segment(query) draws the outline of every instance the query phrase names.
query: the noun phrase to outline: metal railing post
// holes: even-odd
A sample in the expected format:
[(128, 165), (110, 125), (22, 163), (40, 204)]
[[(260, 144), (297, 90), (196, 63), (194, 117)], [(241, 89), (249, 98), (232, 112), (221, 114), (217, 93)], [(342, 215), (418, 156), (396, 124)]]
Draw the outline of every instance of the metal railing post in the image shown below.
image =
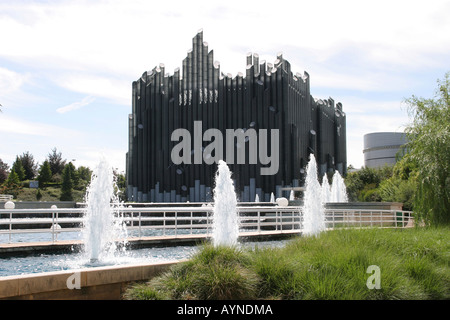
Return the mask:
[(259, 235), (261, 232), (261, 215), (259, 210), (258, 209), (257, 216), (257, 231)]
[(51, 227), (52, 237), (52, 241), (54, 244), (55, 238), (54, 240), (55, 236), (55, 213), (56, 212), (52, 211), (52, 223)]
[(166, 214), (167, 213), (163, 212), (163, 236), (167, 235), (165, 234), (166, 226)]
[(12, 237), (12, 211), (10, 212), (10, 216), (9, 231), (9, 243), (11, 243)]
[(142, 219), (142, 213), (140, 210), (138, 213), (138, 234), (140, 239), (142, 236), (142, 229), (141, 231), (142, 225), (141, 223)]
[(178, 226), (177, 221), (177, 211), (175, 211), (175, 237), (177, 237), (177, 230)]

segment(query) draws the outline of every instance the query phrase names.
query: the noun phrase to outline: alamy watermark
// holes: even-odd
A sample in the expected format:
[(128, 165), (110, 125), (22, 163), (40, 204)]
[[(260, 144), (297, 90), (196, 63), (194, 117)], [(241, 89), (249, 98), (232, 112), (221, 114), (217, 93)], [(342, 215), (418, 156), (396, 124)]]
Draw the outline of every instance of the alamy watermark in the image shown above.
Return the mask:
[[(219, 160), (224, 160), (229, 164), (235, 164), (235, 150), (237, 151), (236, 156), (236, 164), (245, 164), (246, 156), (246, 151), (245, 144), (248, 143), (249, 156), (248, 154), (249, 164), (257, 164), (259, 159), (260, 164), (267, 167), (261, 167), (260, 172), (261, 175), (273, 175), (277, 173), (279, 169), (279, 129), (270, 129), (270, 156), (268, 153), (268, 129), (259, 129), (258, 132), (253, 128), (245, 129), (226, 129), (225, 136), (225, 148), (226, 160), (223, 156), (224, 152), (224, 138), (222, 133), (219, 129), (211, 128), (203, 132), (202, 121), (194, 121), (193, 135), (193, 149), (191, 143), (192, 139), (191, 134), (187, 129), (181, 128), (172, 131), (171, 140), (180, 142), (174, 146), (171, 152), (171, 159), (174, 164), (191, 164), (191, 155), (194, 155), (193, 164), (209, 164), (218, 163)], [(210, 142), (207, 146), (203, 148), (203, 142)]]
[(373, 274), (372, 275), (368, 277), (366, 284), (367, 288), (371, 290), (374, 289), (380, 289), (381, 287), (381, 271), (379, 266), (375, 265), (371, 265), (367, 268), (366, 273), (367, 273)]
[(66, 284), (67, 288), (71, 290), (76, 289), (81, 289), (81, 273), (79, 272), (75, 272), (75, 273), (68, 277), (66, 281)]

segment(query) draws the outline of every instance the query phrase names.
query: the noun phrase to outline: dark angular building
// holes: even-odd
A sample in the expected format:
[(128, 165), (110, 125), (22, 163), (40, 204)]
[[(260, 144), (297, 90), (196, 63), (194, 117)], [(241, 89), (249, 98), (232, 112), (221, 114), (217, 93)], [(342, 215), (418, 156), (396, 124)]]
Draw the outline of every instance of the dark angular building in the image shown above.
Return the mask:
[[(260, 60), (257, 54), (246, 54), (247, 66), (245, 75), (239, 72), (235, 77), (221, 72), (219, 63), (213, 60), (213, 52), (203, 40), (203, 31), (199, 32), (193, 39), (193, 49), (188, 51), (181, 70), (177, 68), (172, 75), (167, 74), (163, 64), (143, 73), (141, 77), (132, 83), (132, 112), (129, 116), (129, 149), (127, 155), (127, 196), (129, 201), (148, 202), (196, 202), (211, 201), (218, 158), (226, 160), (232, 172), (239, 201), (254, 201), (257, 194), (261, 201), (269, 201), (271, 193), (278, 197), (290, 194), (283, 188), (303, 186), (305, 169), (310, 153), (314, 153), (317, 160), (320, 175), (338, 170), (342, 175), (346, 175), (346, 117), (341, 103), (335, 104), (333, 99), (314, 99), (310, 94), (310, 80), (308, 74), (292, 74), (290, 63), (279, 53), (273, 64)], [(213, 142), (222, 142), (223, 150), (211, 148)], [(185, 161), (174, 159), (174, 149)], [(174, 136), (178, 130), (190, 136)], [(213, 139), (207, 132), (217, 132)], [(213, 163), (207, 159), (215, 159)]]

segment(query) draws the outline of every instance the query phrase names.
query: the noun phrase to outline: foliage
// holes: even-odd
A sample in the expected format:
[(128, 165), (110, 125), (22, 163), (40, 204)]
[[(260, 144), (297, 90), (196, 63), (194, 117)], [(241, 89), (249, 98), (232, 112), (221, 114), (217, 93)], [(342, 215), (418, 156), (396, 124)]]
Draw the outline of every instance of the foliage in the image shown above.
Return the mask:
[(60, 200), (63, 201), (73, 201), (73, 187), (74, 183), (72, 177), (72, 166), (68, 165), (67, 164), (64, 168), (62, 175), (61, 195)]
[(126, 178), (124, 174), (122, 173), (115, 173), (117, 181), (117, 185), (119, 189), (125, 189), (126, 187)]
[(22, 154), (19, 158), (22, 164), (25, 174), (25, 178), (22, 180), (31, 180), (35, 178), (38, 164), (36, 163), (35, 163), (33, 155), (28, 151)]
[(364, 167), (359, 171), (348, 173), (347, 177), (345, 180), (350, 201), (375, 202), (402, 202), (404, 210), (413, 210), (414, 206), (413, 202), (415, 193), (417, 189), (417, 167), (407, 152), (402, 158), (398, 159), (395, 165), (391, 167), (387, 166), (380, 168), (370, 168)]
[(18, 156), (16, 156), (16, 159), (12, 166), (11, 171), (16, 173), (19, 180), (19, 182), (25, 180), (25, 171), (23, 167), (22, 162)]
[[(364, 299), (450, 299), (450, 271), (449, 267), (450, 233), (448, 227), (436, 228), (384, 229), (343, 229), (324, 232), (316, 237), (297, 237), (282, 248), (248, 249), (202, 247), (198, 253), (188, 261), (179, 263), (160, 276), (152, 279), (148, 283), (131, 286), (126, 290), (125, 299), (301, 299), (319, 300)], [(369, 275), (366, 268), (374, 264), (380, 268), (381, 288), (371, 290), (366, 286)]]
[[(18, 196), (17, 197), (17, 201), (55, 201), (60, 201), (61, 195), (61, 187), (50, 184), (44, 189), (40, 188), (39, 187), (40, 193), (43, 196), (38, 200), (36, 198), (38, 190), (29, 188), (22, 188)], [(80, 202), (84, 200), (85, 193), (83, 191), (73, 190), (72, 194), (73, 196), (73, 201)]]
[(38, 178), (39, 184), (42, 188), (47, 186), (47, 184), (51, 181), (52, 177), (52, 174), (49, 162), (47, 161), (49, 160), (45, 160), (40, 169), (39, 172)]
[(113, 172), (116, 180), (117, 189), (116, 192), (118, 194), (120, 202), (121, 201), (127, 201), (126, 194), (125, 195), (126, 185), (126, 178), (124, 174), (122, 173)]
[(414, 180), (404, 180), (397, 178), (393, 178), (383, 181), (377, 191), (380, 196), (381, 201), (392, 202), (399, 202), (403, 203), (403, 210), (413, 210), (413, 200), (415, 192), (417, 185)]
[(54, 176), (55, 175), (60, 174), (61, 176), (66, 164), (66, 160), (62, 160), (62, 154), (61, 152), (57, 153), (57, 148), (53, 148), (51, 153), (48, 154), (48, 158), (47, 158), (50, 165), (51, 170)]
[(0, 185), (5, 182), (8, 177), (8, 172), (9, 168), (8, 164), (4, 163), (0, 158)]
[(217, 300), (238, 299), (250, 299), (256, 295), (257, 284), (259, 280), (257, 276), (251, 269), (247, 268), (248, 258), (242, 251), (234, 247), (222, 247), (216, 248), (210, 245), (205, 245), (199, 253), (192, 257), (190, 261), (176, 265), (168, 272), (159, 277), (152, 280), (146, 285), (138, 285), (136, 290), (129, 290), (125, 295), (127, 299), (165, 299), (169, 298), (180, 299), (200, 299), (204, 300), (209, 299)]
[(39, 201), (41, 200), (43, 196), (40, 188), (38, 188), (36, 192), (36, 200)]
[(78, 182), (83, 185), (83, 189), (85, 189), (88, 184), (89, 186), (90, 180), (91, 182), (92, 171), (90, 168), (82, 166), (81, 166), (77, 168), (77, 173), (80, 181)]
[(19, 178), (16, 172), (12, 170), (9, 175), (7, 179), (0, 188), (0, 194), (8, 194), (13, 195), (14, 199), (16, 199), (20, 192), (21, 192), (22, 188)]
[(407, 146), (410, 159), (416, 165), (418, 187), (414, 199), (414, 207), (418, 217), (428, 224), (450, 224), (450, 107), (450, 71), (442, 81), (438, 80), (438, 88), (433, 99), (420, 98), (413, 96), (407, 100), (409, 114), (412, 118), (412, 122), (406, 129), (408, 140)]
[(392, 175), (392, 167), (386, 166), (385, 167), (376, 169), (367, 167), (363, 167), (361, 170), (354, 172), (349, 172), (346, 177), (345, 182), (347, 188), (347, 192), (349, 197), (349, 201), (380, 201), (381, 199), (374, 189), (378, 188), (381, 181), (388, 178)]
[(413, 210), (413, 202), (415, 193), (417, 189), (417, 169), (408, 154), (407, 154), (394, 165), (392, 177), (381, 182), (377, 191), (380, 196), (382, 201), (393, 202), (403, 202), (403, 210)]

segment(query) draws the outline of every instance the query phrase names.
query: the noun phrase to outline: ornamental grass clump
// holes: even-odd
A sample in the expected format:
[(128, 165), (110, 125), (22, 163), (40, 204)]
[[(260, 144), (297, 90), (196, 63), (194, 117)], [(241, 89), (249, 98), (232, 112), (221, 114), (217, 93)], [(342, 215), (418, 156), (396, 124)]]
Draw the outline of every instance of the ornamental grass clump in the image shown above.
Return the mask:
[(246, 267), (248, 257), (244, 252), (234, 247), (214, 247), (210, 245), (204, 245), (202, 249), (188, 261), (179, 264), (173, 267), (167, 272), (145, 284), (136, 285), (136, 290), (128, 290), (125, 296), (128, 299), (181, 299), (188, 300), (192, 299), (209, 300), (230, 300), (252, 299), (255, 295), (259, 279), (255, 273), (250, 269)]

